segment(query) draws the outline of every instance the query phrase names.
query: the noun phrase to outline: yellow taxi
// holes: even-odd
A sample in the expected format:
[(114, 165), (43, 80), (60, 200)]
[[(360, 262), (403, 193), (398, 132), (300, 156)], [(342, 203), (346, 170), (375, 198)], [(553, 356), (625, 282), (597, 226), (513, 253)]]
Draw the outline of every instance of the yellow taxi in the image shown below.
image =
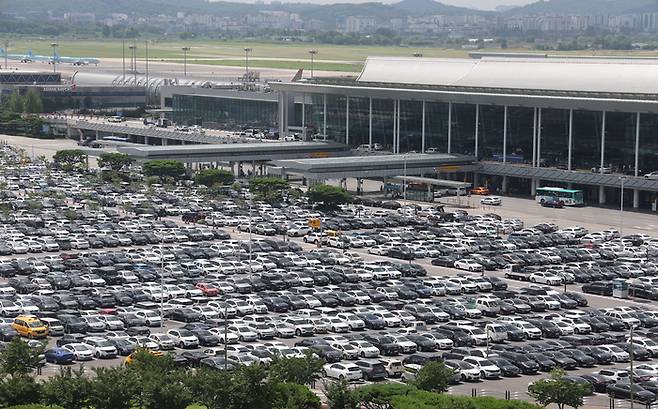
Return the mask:
[(34, 316), (20, 315), (14, 319), (14, 321), (11, 326), (17, 331), (20, 336), (26, 337), (31, 339), (42, 338), (46, 338), (48, 335), (48, 329), (47, 325)]
[(156, 351), (145, 349), (138, 349), (140, 350), (136, 350), (130, 354), (125, 358), (124, 363), (125, 365), (129, 365), (133, 363), (134, 360), (136, 355), (141, 352), (149, 353), (154, 356), (159, 357), (164, 356), (164, 353), (160, 351)]

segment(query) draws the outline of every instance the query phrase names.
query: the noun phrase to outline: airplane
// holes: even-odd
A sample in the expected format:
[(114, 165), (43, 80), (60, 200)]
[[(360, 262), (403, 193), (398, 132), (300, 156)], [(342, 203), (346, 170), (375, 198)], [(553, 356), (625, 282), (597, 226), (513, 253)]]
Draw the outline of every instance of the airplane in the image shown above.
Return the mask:
[(18, 54), (6, 54), (6, 52), (4, 48), (0, 48), (0, 58), (6, 58), (12, 60), (17, 60), (21, 62), (22, 63), (26, 63), (33, 62), (34, 60), (34, 56), (31, 49), (26, 50), (28, 51), (24, 55)]
[(96, 58), (80, 57), (74, 57), (60, 56), (56, 51), (53, 56), (48, 58), (49, 64), (55, 63), (69, 63), (76, 66), (93, 64), (97, 65), (101, 62)]

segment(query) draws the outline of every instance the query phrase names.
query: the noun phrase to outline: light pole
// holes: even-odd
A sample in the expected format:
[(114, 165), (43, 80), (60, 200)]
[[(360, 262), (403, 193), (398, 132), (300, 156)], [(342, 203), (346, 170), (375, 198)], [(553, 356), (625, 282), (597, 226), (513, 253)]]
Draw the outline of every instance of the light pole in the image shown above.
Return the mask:
[(59, 45), (59, 44), (54, 42), (50, 44), (53, 50), (53, 61), (52, 59), (53, 67), (53, 73), (57, 72), (56, 71), (56, 50)]
[(626, 178), (626, 176), (619, 176), (621, 192), (620, 197), (620, 237), (623, 237), (624, 221), (624, 214), (623, 216), (624, 208), (624, 185)]
[(244, 47), (245, 57), (245, 74), (248, 75), (249, 71), (249, 53), (253, 51), (253, 48), (247, 47), (245, 49)]
[(634, 328), (634, 324), (631, 323), (630, 326), (629, 350), (630, 360), (630, 374), (629, 378), (630, 384), (630, 408), (633, 409), (634, 405), (633, 399), (634, 397), (633, 391), (634, 381), (634, 373), (633, 369), (634, 363), (634, 347), (633, 342)]
[(186, 78), (187, 74), (186, 66), (187, 62), (187, 53), (190, 49), (189, 45), (184, 47), (182, 47), (182, 50), (184, 54), (184, 75)]
[(249, 205), (249, 244), (248, 248), (249, 272), (249, 276), (250, 282), (252, 279), (253, 270), (252, 263), (252, 202), (250, 199), (248, 203)]
[(406, 178), (407, 174), (407, 154), (405, 153), (403, 159), (404, 157), (403, 164), (403, 173), (404, 177), (403, 184), (403, 200), (406, 201), (407, 182)]
[(161, 231), (160, 250), (161, 271), (160, 272), (161, 276), (161, 280), (160, 286), (161, 292), (160, 309), (161, 323), (160, 328), (164, 327), (164, 255), (163, 251), (164, 243), (164, 233)]
[(315, 77), (314, 76), (314, 59), (315, 55), (319, 52), (315, 49), (312, 49), (308, 51), (310, 55), (311, 61), (311, 78)]
[(128, 47), (131, 52), (131, 61), (130, 63), (131, 69), (133, 73), (133, 85), (136, 85), (137, 81), (136, 75), (137, 77), (136, 58), (136, 45), (133, 44)]

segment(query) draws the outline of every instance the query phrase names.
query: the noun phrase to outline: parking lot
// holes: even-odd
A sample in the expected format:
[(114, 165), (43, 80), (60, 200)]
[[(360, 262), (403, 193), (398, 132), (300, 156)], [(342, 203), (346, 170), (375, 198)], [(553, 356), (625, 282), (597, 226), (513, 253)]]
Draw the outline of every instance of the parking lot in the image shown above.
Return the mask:
[[(3, 343), (18, 335), (10, 324), (36, 316), (49, 326), (47, 361), (42, 375), (54, 374), (61, 363), (83, 363), (87, 367), (119, 365), (136, 347), (172, 351), (181, 365), (204, 365), (224, 370), (240, 364), (266, 364), (275, 356), (301, 356), (310, 351), (326, 359), (325, 376), (362, 382), (411, 380), (419, 367), (430, 360), (442, 360), (456, 371), (452, 393), (492, 395), (526, 399), (527, 385), (557, 366), (566, 368), (573, 382), (591, 382), (597, 394), (587, 398), (588, 406), (607, 406), (609, 390), (624, 403), (631, 349), (635, 357), (635, 381), (643, 387), (642, 402), (653, 402), (657, 391), (658, 341), (658, 243), (650, 214), (631, 215), (621, 238), (612, 209), (544, 209), (527, 200), (503, 198), (503, 206), (468, 209), (364, 200), (324, 213), (298, 199), (274, 206), (254, 200), (246, 190), (229, 197), (208, 199), (196, 188), (103, 184), (91, 176), (66, 174), (37, 165), (16, 164), (13, 152), (6, 147), (0, 157), (3, 180), (0, 220), (0, 314), (6, 325), (0, 327)], [(613, 298), (613, 280), (631, 294), (629, 299)], [(321, 219), (322, 229), (309, 228), (310, 219)], [(42, 333), (26, 329), (24, 335), (38, 339)]]

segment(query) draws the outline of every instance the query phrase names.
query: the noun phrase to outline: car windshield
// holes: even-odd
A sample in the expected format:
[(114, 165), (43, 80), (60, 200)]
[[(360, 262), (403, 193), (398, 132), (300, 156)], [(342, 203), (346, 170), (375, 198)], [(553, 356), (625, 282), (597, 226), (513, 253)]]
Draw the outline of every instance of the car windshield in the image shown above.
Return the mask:
[(494, 365), (492, 361), (486, 360), (480, 360), (479, 363), (482, 366), (490, 366)]
[(30, 328), (35, 328), (42, 327), (45, 325), (40, 321), (33, 321), (28, 324)]

